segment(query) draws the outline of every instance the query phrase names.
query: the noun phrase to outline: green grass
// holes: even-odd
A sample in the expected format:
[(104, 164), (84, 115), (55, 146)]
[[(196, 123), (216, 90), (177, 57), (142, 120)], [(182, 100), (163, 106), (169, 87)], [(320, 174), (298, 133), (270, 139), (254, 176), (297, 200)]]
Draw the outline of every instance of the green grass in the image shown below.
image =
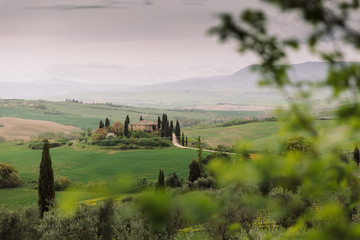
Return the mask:
[[(129, 115), (131, 123), (139, 120), (139, 116), (142, 115), (144, 119), (155, 120), (164, 113), (167, 113), (169, 119), (174, 120), (178, 119), (182, 125), (192, 125), (201, 122), (208, 123), (215, 120), (219, 121), (230, 120), (235, 117), (225, 113), (221, 114), (203, 111), (188, 111), (165, 109), (145, 108), (116, 105), (117, 106), (103, 105), (83, 104), (68, 102), (54, 102), (38, 100), (26, 101), (34, 106), (21, 106), (26, 100), (9, 100), (10, 104), (3, 104), (3, 100), (0, 100), (0, 116), (5, 117), (15, 117), (36, 120), (44, 120), (56, 122), (62, 124), (86, 128), (89, 127), (93, 129), (97, 128), (100, 120), (104, 120), (107, 116), (112, 121), (124, 121), (126, 116)], [(37, 108), (38, 104), (42, 104), (45, 109)], [(244, 115), (248, 115), (246, 112)]]
[[(166, 178), (171, 172), (177, 172), (179, 176), (185, 178), (188, 174), (189, 169), (188, 167), (192, 159), (196, 157), (195, 151), (191, 150), (171, 148), (147, 150), (122, 151), (100, 150), (76, 150), (62, 147), (50, 150), (55, 178), (61, 176), (65, 176), (74, 182), (81, 182), (85, 184), (91, 182), (103, 182), (101, 181), (113, 182), (120, 177), (126, 175), (130, 175), (135, 179), (146, 177), (150, 180), (157, 180), (159, 169), (163, 170)], [(26, 146), (15, 146), (5, 143), (0, 145), (0, 162), (11, 164), (19, 171), (19, 176), (25, 181), (37, 181), (39, 172), (39, 168), (42, 150), (31, 150)], [(15, 189), (0, 189), (0, 205), (11, 206), (26, 205), (36, 203), (37, 199), (37, 191), (23, 188), (17, 188)]]
[(26, 205), (30, 205), (36, 203), (38, 199), (38, 194), (36, 190), (27, 189), (23, 188), (13, 188), (9, 189), (0, 189), (0, 207), (4, 206), (9, 207), (21, 206)]
[[(144, 177), (151, 179), (156, 179), (158, 174), (158, 169), (163, 169), (166, 176), (172, 172), (178, 172), (181, 177), (186, 177), (188, 170), (188, 166), (192, 159), (196, 157), (195, 152), (191, 150), (171, 148), (147, 150), (121, 151), (74, 150), (69, 148), (56, 148), (51, 150), (51, 156), (55, 177), (60, 176), (65, 176), (74, 181), (86, 183), (89, 182), (111, 181), (124, 174), (130, 174), (137, 178)], [(37, 181), (39, 168), (41, 157), (41, 150), (31, 150), (24, 146), (16, 146), (0, 145), (0, 152), (1, 162), (12, 164), (19, 172), (20, 177), (27, 181)]]
[(215, 147), (219, 144), (222, 144), (230, 146), (235, 144), (237, 141), (242, 142), (246, 142), (250, 144), (256, 150), (260, 150), (265, 148), (269, 145), (276, 140), (280, 125), (278, 122), (261, 122), (259, 123), (253, 123), (235, 126), (226, 127), (222, 127), (202, 129), (184, 129), (185, 135), (193, 139), (198, 136), (201, 136), (203, 140), (211, 146)]
[[(237, 143), (246, 143), (250, 149), (258, 151), (267, 149), (272, 150), (277, 148), (279, 141), (283, 140), (289, 137), (288, 132), (283, 130), (280, 136), (279, 131), (288, 125), (287, 123), (275, 122), (260, 122), (256, 123), (252, 123), (241, 125), (226, 127), (212, 127), (200, 129), (196, 127), (183, 129), (185, 134), (191, 141), (195, 139), (195, 137), (201, 136), (202, 140), (210, 145), (210, 146), (215, 147), (220, 144), (231, 146)], [(334, 138), (336, 138), (345, 132), (342, 125), (333, 120), (317, 120), (315, 123), (321, 136), (326, 136), (330, 141)], [(342, 148), (342, 149), (353, 150), (355, 144), (358, 140), (359, 132), (354, 139), (345, 139), (342, 146), (338, 146)], [(307, 136), (306, 134), (300, 131), (296, 134)]]

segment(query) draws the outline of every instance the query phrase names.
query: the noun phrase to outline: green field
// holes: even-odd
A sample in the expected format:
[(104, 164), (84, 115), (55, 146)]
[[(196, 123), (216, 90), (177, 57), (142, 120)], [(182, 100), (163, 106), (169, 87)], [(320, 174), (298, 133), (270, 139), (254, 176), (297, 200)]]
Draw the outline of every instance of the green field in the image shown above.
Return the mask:
[(277, 134), (281, 125), (277, 122), (260, 122), (258, 123), (253, 123), (235, 126), (225, 127), (208, 128), (202, 129), (190, 128), (184, 129), (185, 135), (192, 139), (198, 136), (201, 136), (202, 140), (211, 146), (215, 147), (219, 144), (230, 146), (234, 145), (237, 141), (249, 143), (254, 150), (261, 150), (267, 148), (277, 138)]
[[(106, 117), (112, 121), (124, 121), (126, 116), (129, 115), (131, 123), (138, 121), (141, 114), (145, 120), (155, 120), (164, 113), (168, 114), (169, 119), (174, 120), (178, 119), (182, 126), (193, 125), (200, 123), (205, 123), (207, 124), (213, 121), (224, 121), (234, 119), (233, 115), (225, 113), (209, 112), (198, 110), (182, 110), (146, 108), (133, 107), (118, 105), (109, 105), (99, 104), (95, 105), (91, 104), (84, 104), (68, 102), (54, 102), (38, 100), (34, 101), (16, 100), (10, 100), (5, 102), (5, 100), (0, 100), (0, 116), (5, 117), (14, 117), (35, 120), (42, 120), (51, 121), (62, 124), (86, 128), (89, 127), (93, 129), (97, 128), (100, 120), (104, 120)], [(25, 102), (27, 105), (23, 106)]]
[[(259, 122), (253, 123), (227, 127), (216, 127), (200, 128), (195, 126), (183, 129), (186, 136), (193, 141), (196, 137), (201, 136), (202, 140), (214, 148), (219, 144), (231, 146), (239, 142), (240, 144), (245, 143), (253, 150), (257, 151), (266, 149), (270, 150), (276, 148), (280, 140), (288, 137), (286, 129), (288, 125), (287, 123), (279, 122)], [(328, 137), (329, 139), (337, 137), (343, 133), (344, 131), (342, 126), (334, 120), (316, 120), (315, 124), (319, 130), (320, 135)], [(353, 143), (359, 140), (357, 139), (345, 139), (344, 144), (341, 148), (349, 149), (353, 149)], [(307, 135), (300, 131), (297, 135)], [(278, 134), (280, 130), (282, 134)]]
[[(196, 157), (195, 151), (191, 150), (171, 148), (148, 150), (124, 151), (98, 150), (76, 150), (64, 147), (60, 148), (51, 149), (51, 154), (53, 167), (55, 178), (61, 176), (67, 177), (74, 182), (81, 182), (85, 184), (91, 182), (103, 182), (101, 181), (113, 182), (119, 177), (126, 175), (131, 175), (135, 179), (146, 177), (150, 180), (157, 180), (159, 169), (163, 169), (166, 176), (173, 172), (177, 172), (179, 176), (185, 178), (188, 174), (188, 167), (192, 159)], [(6, 163), (12, 164), (19, 172), (20, 177), (26, 182), (38, 180), (39, 168), (42, 150), (31, 150), (26, 146), (15, 146), (5, 143), (0, 145), (0, 161)], [(26, 188), (19, 188), (15, 189), (0, 189), (0, 205), (21, 205), (25, 204), (36, 203), (37, 199), (37, 192)]]
[[(62, 147), (60, 148), (51, 149), (52, 162), (55, 176), (65, 176), (69, 178), (73, 181), (88, 183), (86, 182), (110, 181), (123, 174), (130, 174), (137, 178), (145, 177), (149, 179), (156, 179), (160, 168), (163, 169), (166, 175), (174, 171), (184, 178), (187, 174), (188, 166), (192, 159), (196, 157), (195, 152), (192, 150), (171, 148), (148, 150), (120, 151), (102, 150), (76, 150)], [(19, 172), (20, 177), (27, 181), (37, 181), (42, 150), (31, 150), (26, 146), (11, 146), (2, 144), (0, 147), (0, 152), (1, 162), (12, 164)]]

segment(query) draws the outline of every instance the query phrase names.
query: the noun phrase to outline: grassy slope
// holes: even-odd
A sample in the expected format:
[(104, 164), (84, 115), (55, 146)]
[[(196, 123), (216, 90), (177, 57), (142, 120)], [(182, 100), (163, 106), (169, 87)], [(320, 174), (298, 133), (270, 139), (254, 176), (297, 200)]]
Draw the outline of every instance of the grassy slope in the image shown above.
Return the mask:
[(212, 146), (217, 146), (218, 144), (222, 144), (230, 146), (236, 143), (237, 141), (242, 142), (246, 141), (251, 144), (253, 148), (257, 150), (262, 149), (276, 139), (277, 133), (280, 127), (279, 123), (275, 122), (262, 122), (260, 123), (254, 123), (242, 125), (226, 127), (211, 128), (203, 129), (185, 129), (184, 131), (187, 136), (191, 138), (194, 138), (198, 136), (201, 136), (203, 140), (207, 143)]
[[(186, 134), (191, 140), (198, 136), (201, 136), (203, 140), (210, 145), (215, 147), (219, 144), (222, 144), (230, 146), (234, 144), (238, 141), (241, 143), (246, 142), (252, 150), (256, 150), (273, 149), (279, 143), (279, 139), (283, 139), (289, 137), (286, 132), (283, 131), (281, 136), (279, 136), (278, 131), (284, 127), (286, 123), (274, 122), (261, 122), (257, 123), (253, 123), (235, 126), (199, 129), (195, 127), (191, 128), (184, 128), (185, 136)], [(316, 123), (321, 135), (326, 134), (329, 139), (337, 137), (344, 132), (341, 125), (334, 120), (317, 120)], [(342, 146), (338, 146), (344, 149), (353, 150), (354, 144), (358, 139), (345, 139)], [(298, 135), (305, 135), (300, 132)]]
[[(123, 121), (128, 114), (132, 123), (138, 121), (140, 115), (149, 120), (155, 120), (164, 113), (168, 114), (169, 119), (179, 119), (179, 121), (185, 123), (191, 121), (208, 121), (216, 119), (222, 120), (231, 119), (233, 116), (225, 116), (210, 112), (198, 111), (187, 111), (165, 110), (150, 108), (140, 108), (124, 106), (93, 105), (91, 104), (80, 104), (68, 102), (31, 101), (26, 101), (28, 103), (36, 105), (40, 103), (46, 106), (46, 109), (40, 109), (33, 106), (23, 106), (19, 105), (25, 101), (23, 100), (11, 100), (9, 105), (4, 105), (2, 100), (0, 100), (0, 115), (4, 117), (15, 117), (36, 120), (46, 120), (68, 125), (72, 125), (80, 127), (90, 127), (94, 129), (97, 128), (99, 121), (103, 120), (107, 117), (112, 121)], [(55, 115), (49, 114), (49, 112), (58, 112), (61, 114)]]
[[(123, 174), (130, 174), (137, 178), (144, 177), (151, 179), (156, 179), (160, 168), (163, 169), (166, 175), (172, 172), (178, 172), (181, 177), (187, 176), (188, 166), (192, 159), (196, 156), (194, 150), (178, 149), (172, 148), (164, 149), (125, 151), (121, 151), (117, 152), (113, 151), (77, 150), (66, 148), (56, 148), (51, 150), (51, 154), (54, 172), (55, 176), (66, 176), (75, 181), (87, 183), (92, 181), (96, 182), (104, 180), (110, 181)], [(38, 170), (41, 158), (41, 150), (31, 150), (25, 146), (18, 146), (0, 145), (0, 150), (1, 162), (12, 164), (19, 172), (20, 177), (28, 181), (36, 181), (38, 177)]]
[[(192, 159), (196, 157), (195, 151), (191, 150), (170, 148), (164, 149), (125, 151), (116, 152), (112, 151), (88, 150), (76, 150), (65, 148), (50, 149), (55, 177), (62, 176), (66, 176), (73, 181), (86, 183), (90, 182), (113, 181), (124, 174), (131, 175), (136, 179), (145, 177), (152, 181), (157, 179), (159, 169), (163, 169), (166, 176), (173, 172), (177, 172), (180, 177), (186, 177), (188, 174), (188, 166)], [(37, 181), (41, 156), (41, 150), (31, 150), (25, 146), (13, 146), (5, 143), (0, 145), (0, 161), (11, 164), (19, 171), (20, 177), (26, 181)], [(37, 191), (23, 188), (17, 188), (15, 189), (0, 189), (0, 205), (14, 207), (24, 205), (32, 204), (37, 202)], [(61, 197), (61, 192), (56, 195)]]

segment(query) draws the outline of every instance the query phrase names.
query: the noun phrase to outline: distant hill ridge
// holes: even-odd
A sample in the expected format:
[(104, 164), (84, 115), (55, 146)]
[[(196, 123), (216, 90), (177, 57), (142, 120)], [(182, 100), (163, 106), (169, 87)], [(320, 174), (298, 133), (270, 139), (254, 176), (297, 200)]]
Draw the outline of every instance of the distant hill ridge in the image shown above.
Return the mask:
[[(220, 76), (201, 78), (192, 78), (173, 82), (153, 84), (149, 85), (139, 86), (115, 84), (91, 84), (72, 82), (56, 78), (48, 81), (43, 80), (32, 82), (22, 83), (0, 82), (0, 94), (1, 98), (10, 98), (37, 99), (41, 98), (46, 99), (56, 96), (66, 97), (67, 94), (82, 93), (98, 93), (103, 95), (107, 92), (135, 92), (133, 93), (146, 92), (173, 91), (199, 91), (230, 90), (258, 90), (257, 83), (259, 78), (259, 74), (252, 71), (250, 65), (238, 71), (231, 75)], [(327, 63), (321, 62), (306, 62), (292, 65), (289, 73), (292, 79), (304, 80), (303, 79), (314, 81), (313, 80), (324, 78), (327, 72)]]

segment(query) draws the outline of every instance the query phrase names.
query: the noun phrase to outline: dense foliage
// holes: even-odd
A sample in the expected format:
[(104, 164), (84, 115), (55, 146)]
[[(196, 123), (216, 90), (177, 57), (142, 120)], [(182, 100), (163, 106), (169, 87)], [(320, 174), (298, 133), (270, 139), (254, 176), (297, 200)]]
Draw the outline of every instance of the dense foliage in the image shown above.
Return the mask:
[(16, 187), (20, 185), (21, 181), (19, 175), (18, 177), (18, 172), (12, 165), (4, 163), (0, 163), (0, 188), (7, 188)]

